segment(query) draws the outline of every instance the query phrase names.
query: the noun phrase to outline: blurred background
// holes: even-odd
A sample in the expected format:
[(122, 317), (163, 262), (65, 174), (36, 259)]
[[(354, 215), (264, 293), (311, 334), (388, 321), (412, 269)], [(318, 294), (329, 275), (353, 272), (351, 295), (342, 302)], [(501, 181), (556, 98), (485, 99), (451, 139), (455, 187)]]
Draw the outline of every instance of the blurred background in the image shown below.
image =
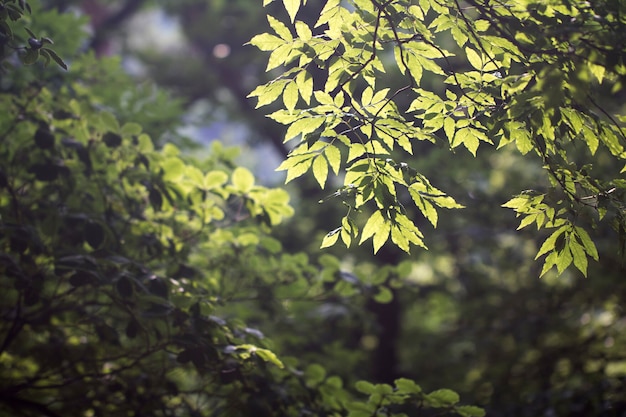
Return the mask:
[[(277, 316), (270, 311), (241, 313), (258, 315), (259, 327), (267, 329), (284, 351), (325, 365), (329, 371), (353, 382), (361, 377), (385, 383), (399, 377), (413, 378), (426, 390), (447, 387), (460, 392), (465, 402), (483, 405), (491, 416), (626, 416), (626, 269), (619, 255), (614, 232), (599, 227), (594, 234), (602, 262), (590, 264), (588, 278), (573, 270), (539, 279), (541, 264), (532, 260), (545, 236), (532, 230), (515, 231), (519, 223), (512, 211), (499, 207), (521, 190), (548, 188), (539, 159), (521, 155), (511, 146), (498, 150), (482, 146), (477, 157), (424, 143), (407, 162), (468, 208), (440, 214), (439, 227), (434, 231), (424, 219), (420, 225), (426, 233), (429, 251), (415, 250), (409, 255), (387, 245), (374, 257), (369, 246), (318, 250), (323, 235), (338, 226), (346, 207), (331, 198), (317, 203), (335, 190), (320, 190), (312, 178), (302, 178), (287, 185), (297, 214), (275, 234), (287, 252), (304, 253), (311, 262), (325, 262), (325, 253), (339, 257), (345, 280), (384, 282), (394, 295), (393, 300), (376, 300), (367, 290), (305, 309), (298, 319)], [(182, 119), (173, 111), (177, 132), (155, 130), (150, 134), (161, 144), (174, 140), (188, 152), (199, 155), (211, 152), (211, 143), (238, 147), (237, 163), (251, 168), (265, 185), (281, 186), (285, 175), (274, 171), (290, 150), (282, 141), (284, 127), (265, 117), (272, 109), (255, 109), (256, 102), (246, 97), (252, 89), (277, 75), (265, 73), (267, 55), (246, 44), (254, 35), (269, 30), (265, 13), (286, 17), (280, 1), (263, 8), (261, 0), (45, 0), (44, 8), (83, 15), (90, 41), (81, 47), (101, 57), (118, 55), (148, 103), (127, 103), (131, 114), (135, 105), (138, 118), (152, 106), (174, 106), (184, 111)], [(313, 24), (325, 2), (311, 0), (298, 18)], [(383, 83), (393, 86), (397, 74), (389, 73)], [(607, 160), (607, 166), (594, 167), (594, 172), (614, 169)], [(616, 101), (607, 105), (624, 109), (624, 102)], [(155, 85), (169, 92), (165, 97), (155, 89)]]

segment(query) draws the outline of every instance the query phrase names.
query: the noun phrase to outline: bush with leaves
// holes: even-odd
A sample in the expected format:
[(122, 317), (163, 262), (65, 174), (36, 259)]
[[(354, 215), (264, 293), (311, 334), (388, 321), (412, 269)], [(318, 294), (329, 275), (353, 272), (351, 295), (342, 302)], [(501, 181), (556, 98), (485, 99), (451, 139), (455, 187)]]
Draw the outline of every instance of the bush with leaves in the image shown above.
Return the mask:
[[(35, 66), (25, 67), (14, 61), (4, 70), (0, 106), (5, 110), (0, 116), (0, 368), (0, 411), (16, 416), (105, 415), (185, 416), (190, 415), (264, 416), (333, 415), (413, 415), (419, 410), (430, 409), (441, 415), (482, 416), (482, 409), (458, 405), (458, 395), (448, 389), (425, 393), (412, 381), (398, 378), (394, 386), (360, 381), (353, 389), (318, 365), (283, 356), (261, 330), (263, 309), (276, 309), (285, 317), (296, 313), (306, 302), (337, 298), (341, 286), (347, 298), (346, 286), (359, 287), (355, 280), (342, 280), (338, 261), (329, 258), (318, 267), (310, 265), (305, 256), (287, 254), (267, 232), (293, 213), (285, 190), (260, 187), (248, 169), (234, 167), (228, 151), (215, 144), (210, 160), (198, 162), (170, 143), (158, 148), (146, 132), (158, 126), (168, 130), (158, 112), (138, 123), (126, 119), (121, 103), (144, 91), (124, 91), (129, 82), (115, 61), (95, 61), (91, 55), (73, 55), (71, 68), (78, 73), (48, 73)], [(9, 34), (6, 16), (16, 24), (29, 6), (24, 2), (2, 1), (2, 34)], [(61, 29), (81, 37), (79, 20)], [(25, 49), (38, 51), (40, 57), (63, 61), (29, 44)], [(31, 19), (46, 18), (56, 13), (39, 11)], [(10, 62), (12, 54), (3, 52), (2, 63)], [(160, 109), (171, 118), (172, 107)], [(30, 65), (33, 57), (21, 61)]]
[[(586, 275), (589, 259), (598, 260), (598, 252), (588, 232), (600, 222), (609, 222), (617, 233), (622, 251), (626, 240), (623, 169), (595, 174), (594, 167), (604, 160), (623, 167), (626, 157), (623, 109), (605, 107), (601, 95), (619, 95), (626, 73), (624, 58), (625, 24), (619, 2), (551, 1), (516, 1), (505, 4), (477, 0), (457, 1), (421, 0), (376, 0), (326, 1), (314, 27), (296, 19), (305, 0), (283, 0), (292, 27), (268, 15), (273, 32), (256, 35), (250, 43), (270, 53), (267, 71), (283, 68), (274, 80), (255, 89), (250, 96), (257, 97), (259, 107), (281, 100), (284, 107), (268, 117), (288, 126), (284, 141), (296, 141), (290, 155), (278, 169), (287, 171), (287, 182), (311, 170), (322, 188), (331, 172), (344, 174), (343, 186), (335, 192), (350, 208), (339, 226), (325, 237), (322, 247), (333, 245), (339, 238), (347, 245), (372, 238), (375, 253), (389, 240), (407, 252), (413, 245), (425, 247), (423, 235), (411, 213), (416, 210), (435, 227), (438, 221), (438, 208), (461, 208), (460, 204), (439, 189), (415, 167), (413, 154), (431, 143), (454, 150), (463, 147), (475, 156), (481, 144), (501, 147), (512, 144), (528, 158), (539, 158), (549, 181), (548, 187), (526, 190), (504, 203), (522, 218), (520, 228), (533, 225), (551, 231), (535, 257), (545, 256), (541, 276), (555, 266), (559, 274), (572, 264)], [(385, 85), (385, 72), (403, 77), (404, 85), (392, 88)], [(369, 209), (364, 225), (360, 225), (357, 213)]]

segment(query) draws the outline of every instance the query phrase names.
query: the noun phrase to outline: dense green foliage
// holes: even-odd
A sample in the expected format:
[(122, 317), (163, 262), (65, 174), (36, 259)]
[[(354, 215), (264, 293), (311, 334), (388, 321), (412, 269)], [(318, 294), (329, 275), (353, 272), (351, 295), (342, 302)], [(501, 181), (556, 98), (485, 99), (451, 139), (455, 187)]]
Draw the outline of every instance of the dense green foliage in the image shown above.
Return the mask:
[[(483, 415), (479, 408), (458, 406), (457, 401), (483, 406), (489, 416), (621, 416), (625, 413), (626, 333), (624, 266), (619, 253), (622, 158), (612, 153), (622, 143), (620, 117), (624, 114), (623, 65), (624, 8), (617, 2), (356, 1), (314, 2), (245, 0), (53, 0), (37, 1), (1, 0), (0, 137), (0, 414), (15, 416), (98, 415), (349, 415)], [(217, 142), (202, 153), (189, 152), (189, 141), (178, 132), (189, 111), (210, 121), (238, 120), (250, 141), (270, 143), (281, 154), (293, 153), (283, 165), (290, 181), (285, 191), (266, 187), (240, 164), (236, 151)], [(162, 40), (132, 18), (157, 10), (181, 23), (182, 46), (159, 49)], [(426, 236), (416, 235), (429, 249), (405, 254), (404, 227), (395, 229), (385, 216), (399, 212)], [(277, 99), (263, 109), (285, 118), (280, 125), (253, 108), (258, 99), (245, 99), (254, 86), (276, 77), (278, 81), (256, 91)], [(70, 70), (40, 52), (34, 65), (26, 58), (31, 38), (57, 54)], [(547, 273), (533, 258), (554, 243), (560, 262)], [(339, 239), (360, 243), (366, 225), (378, 249), (375, 257), (364, 247), (331, 245)], [(248, 148), (242, 155), (267, 171), (276, 167)], [(120, 62), (143, 65), (134, 78), (122, 72)], [(271, 48), (274, 64), (288, 53), (286, 61), (263, 75)], [(484, 133), (477, 149), (464, 130)], [(307, 134), (310, 114), (316, 114), (318, 128)], [(229, 45), (229, 56), (216, 56), (214, 47)], [(275, 33), (254, 37), (268, 21)], [(100, 55), (119, 51), (123, 57), (95, 58), (90, 48)], [(565, 220), (566, 230), (548, 221), (551, 215)], [(331, 66), (336, 88), (325, 91)], [(559, 176), (574, 182), (573, 196)], [(176, 93), (176, 97), (153, 85), (154, 81)], [(261, 48), (241, 45), (251, 39)], [(577, 243), (587, 255), (577, 257)], [(324, 239), (329, 226), (338, 230)]]
[(293, 214), (286, 191), (259, 186), (250, 170), (233, 166), (232, 151), (215, 144), (208, 160), (197, 161), (169, 142), (159, 148), (147, 132), (175, 132), (173, 123), (163, 124), (178, 110), (177, 103), (165, 100), (157, 107), (132, 106), (143, 117), (140, 125), (125, 110), (128, 103), (146, 103), (155, 96), (147, 89), (129, 87), (133, 81), (123, 73), (117, 60), (100, 60), (57, 41), (59, 54), (72, 63), (70, 72), (21, 64), (35, 64), (33, 56), (53, 59), (62, 69), (66, 66), (56, 53), (32, 43), (22, 48), (15, 33), (24, 28), (22, 19), (30, 19), (28, 34), (33, 40), (40, 29), (54, 39), (55, 28), (79, 44), (81, 36), (81, 20), (70, 14), (59, 15), (55, 10), (30, 9), (25, 2), (2, 1), (1, 28), (9, 40), (3, 44), (0, 131), (0, 369), (0, 413), (15, 416), (105, 415), (168, 416), (253, 416), (346, 415), (356, 417), (380, 414), (401, 416), (431, 410), (438, 415), (483, 416), (481, 408), (459, 405), (459, 395), (447, 388), (428, 392), (409, 379), (397, 378), (392, 385), (352, 379), (345, 382), (319, 364), (289, 356), (287, 334), (268, 337), (257, 326), (271, 329), (306, 321), (317, 304), (339, 307), (353, 298), (370, 297), (388, 303), (391, 293), (381, 285), (390, 271), (361, 282), (341, 272), (338, 259), (322, 256), (317, 267), (304, 255), (284, 253), (280, 243), (267, 232)]
[[(330, 172), (345, 171), (342, 187), (335, 193), (349, 206), (340, 226), (326, 236), (321, 247), (332, 245), (340, 238), (348, 247), (357, 237), (360, 244), (372, 237), (375, 253), (389, 240), (407, 252), (412, 244), (425, 247), (422, 231), (416, 224), (415, 209), (434, 226), (438, 226), (438, 209), (463, 207), (433, 185), (407, 158), (424, 151), (426, 141), (453, 150), (462, 146), (475, 156), (481, 143), (501, 148), (511, 142), (526, 157), (540, 159), (550, 183), (523, 191), (505, 203), (521, 217), (520, 229), (531, 225), (551, 231), (535, 257), (545, 256), (542, 276), (555, 265), (559, 274), (572, 264), (586, 276), (589, 258), (598, 260), (598, 252), (588, 232), (600, 221), (611, 222), (622, 248), (626, 239), (623, 202), (626, 186), (620, 170), (594, 173), (598, 161), (609, 160), (625, 165), (623, 114), (608, 108), (597, 95), (621, 93), (626, 70), (624, 59), (624, 18), (622, 2), (518, 1), (504, 3), (475, 1), (392, 1), (358, 0), (343, 3), (338, 0), (327, 1), (314, 26), (296, 19), (303, 0), (284, 0), (293, 30), (271, 15), (268, 21), (274, 32), (255, 36), (250, 43), (271, 54), (266, 70), (287, 66), (274, 80), (252, 91), (260, 107), (281, 99), (284, 109), (273, 112), (269, 117), (288, 126), (284, 141), (297, 141), (286, 161), (278, 168), (287, 171), (287, 182), (311, 170), (323, 189)], [(370, 212), (361, 230), (356, 218), (362, 209)], [(385, 73), (396, 74), (391, 83)]]

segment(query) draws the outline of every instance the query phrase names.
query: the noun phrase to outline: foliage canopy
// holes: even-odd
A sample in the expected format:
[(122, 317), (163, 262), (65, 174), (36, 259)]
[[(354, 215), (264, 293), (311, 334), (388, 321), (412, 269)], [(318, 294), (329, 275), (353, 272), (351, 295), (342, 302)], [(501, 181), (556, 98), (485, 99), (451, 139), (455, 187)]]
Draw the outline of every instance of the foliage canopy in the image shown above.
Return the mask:
[[(148, 90), (134, 87), (116, 60), (99, 60), (68, 45), (54, 45), (71, 65), (70, 74), (30, 64), (51, 59), (64, 69), (66, 63), (47, 46), (53, 40), (34, 36), (40, 31), (61, 32), (80, 44), (82, 20), (70, 14), (61, 16), (54, 10), (31, 9), (25, 1), (4, 0), (0, 2), (3, 71), (0, 99), (0, 200), (0, 412), (17, 416), (103, 415), (169, 416), (370, 415), (379, 413), (400, 416), (431, 409), (440, 415), (483, 416), (483, 409), (460, 405), (458, 393), (445, 389), (426, 392), (413, 381), (400, 377), (392, 385), (359, 380), (353, 387), (321, 366), (281, 354), (280, 346), (257, 328), (265, 315), (288, 322), (297, 315), (307, 316), (306, 303), (333, 302), (365, 293), (382, 294), (379, 301), (389, 301), (389, 290), (375, 283), (369, 286), (343, 278), (338, 259), (328, 256), (313, 266), (303, 254), (287, 254), (267, 232), (293, 214), (286, 191), (260, 186), (249, 169), (234, 166), (231, 151), (215, 144), (210, 159), (198, 161), (171, 143), (161, 146), (146, 132), (170, 130), (177, 105), (166, 99), (156, 110), (146, 111), (138, 103), (149, 103), (156, 96)], [(128, 102), (142, 117), (142, 124), (129, 120)], [(30, 38), (20, 37), (21, 28)]]
[[(545, 256), (541, 276), (555, 266), (559, 274), (572, 264), (586, 276), (589, 258), (598, 261), (598, 252), (589, 232), (600, 222), (609, 222), (616, 232), (622, 253), (626, 239), (626, 222), (624, 208), (625, 115), (619, 109), (606, 106), (602, 95), (622, 95), (626, 73), (624, 2), (544, 1), (519, 0), (510, 2), (410, 0), (328, 0), (324, 5), (317, 22), (310, 26), (296, 18), (307, 1), (283, 0), (290, 21), (288, 25), (269, 15), (268, 22), (274, 32), (257, 35), (249, 43), (270, 54), (267, 70), (279, 73), (274, 80), (255, 89), (250, 96), (258, 98), (258, 108), (278, 101), (283, 108), (270, 113), (269, 118), (288, 126), (284, 141), (296, 143), (279, 170), (287, 171), (287, 182), (311, 170), (323, 189), (331, 172), (344, 175), (335, 195), (349, 207), (339, 227), (326, 235), (321, 247), (331, 246), (341, 238), (346, 246), (372, 238), (375, 253), (389, 240), (408, 253), (411, 246), (425, 247), (424, 236), (415, 215), (417, 211), (433, 226), (437, 226), (439, 208), (460, 209), (461, 205), (421, 174), (416, 159), (429, 143), (455, 151), (462, 147), (475, 156), (481, 146), (515, 146), (520, 153), (541, 162), (548, 182), (523, 191), (503, 204), (521, 217), (519, 229), (533, 225), (549, 233), (535, 257)], [(606, 172), (598, 167), (605, 159), (624, 168)], [(359, 213), (368, 210), (364, 221)]]

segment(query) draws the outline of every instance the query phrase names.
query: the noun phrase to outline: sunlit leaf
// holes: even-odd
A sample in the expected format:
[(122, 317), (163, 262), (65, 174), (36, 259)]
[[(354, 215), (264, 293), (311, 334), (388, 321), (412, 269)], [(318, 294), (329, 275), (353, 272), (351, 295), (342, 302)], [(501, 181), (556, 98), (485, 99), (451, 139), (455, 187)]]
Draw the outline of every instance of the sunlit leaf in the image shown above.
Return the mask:
[(284, 6), (287, 11), (291, 21), (293, 23), (300, 7), (301, 1), (302, 0), (283, 0), (283, 2)]
[(248, 169), (241, 167), (237, 167), (234, 171), (232, 175), (232, 183), (236, 190), (241, 192), (246, 193), (251, 191), (254, 185), (255, 180), (253, 175)]
[(325, 157), (320, 153), (313, 161), (312, 168), (314, 176), (321, 188), (323, 189), (325, 185), (326, 180), (328, 176), (328, 163)]

